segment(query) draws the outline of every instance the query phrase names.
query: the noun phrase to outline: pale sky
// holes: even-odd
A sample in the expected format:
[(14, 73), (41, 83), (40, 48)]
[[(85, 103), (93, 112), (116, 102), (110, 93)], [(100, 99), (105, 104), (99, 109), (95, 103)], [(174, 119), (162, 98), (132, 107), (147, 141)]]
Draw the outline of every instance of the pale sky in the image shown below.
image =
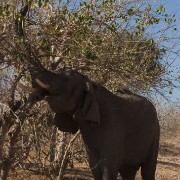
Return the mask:
[[(165, 0), (161, 1), (165, 4), (166, 11), (167, 13), (171, 13), (172, 12), (176, 14), (176, 19), (178, 35), (179, 35), (179, 40), (177, 39), (179, 42), (179, 43), (176, 48), (176, 50), (180, 50), (180, 0)], [(174, 89), (173, 92), (172, 96), (172, 100), (176, 100), (174, 99), (179, 98), (180, 101), (180, 87), (178, 91), (178, 89)], [(180, 69), (180, 57), (177, 57), (175, 61), (174, 66), (173, 68), (177, 68)], [(174, 75), (179, 76), (180, 76), (180, 74), (175, 73), (177, 74)]]

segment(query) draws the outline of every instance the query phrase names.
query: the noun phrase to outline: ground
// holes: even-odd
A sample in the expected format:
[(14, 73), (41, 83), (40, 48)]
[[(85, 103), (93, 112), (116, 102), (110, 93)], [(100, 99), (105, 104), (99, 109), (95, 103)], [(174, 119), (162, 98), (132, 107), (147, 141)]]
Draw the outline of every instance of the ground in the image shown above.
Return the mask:
[[(178, 122), (178, 125), (176, 129), (170, 136), (165, 134), (164, 132), (161, 136), (160, 148), (159, 152), (157, 168), (156, 179), (159, 180), (180, 180), (180, 125)], [(86, 163), (81, 164), (79, 163), (74, 163), (74, 168), (68, 168), (64, 177), (64, 180), (92, 180), (93, 178), (91, 173)], [(16, 179), (23, 180), (46, 180), (50, 179), (45, 176), (39, 175), (35, 175), (33, 172), (29, 171), (22, 171), (21, 169), (21, 173), (16, 174), (11, 172), (9, 177), (8, 180), (12, 180)], [(139, 171), (136, 177), (136, 180), (140, 180), (140, 173)], [(122, 178), (118, 178), (119, 180)]]
[(167, 136), (161, 137), (161, 139), (160, 148), (158, 160), (157, 173), (157, 180), (180, 180), (180, 125), (178, 122), (176, 132), (174, 132), (174, 134), (171, 138), (165, 137)]

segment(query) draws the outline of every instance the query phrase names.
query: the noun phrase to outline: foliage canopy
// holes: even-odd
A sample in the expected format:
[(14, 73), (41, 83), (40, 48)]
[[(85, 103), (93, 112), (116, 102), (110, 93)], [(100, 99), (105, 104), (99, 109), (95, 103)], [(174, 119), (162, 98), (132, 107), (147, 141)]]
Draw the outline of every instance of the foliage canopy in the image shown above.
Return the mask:
[[(126, 1), (122, 0), (95, 0), (87, 1), (61, 0), (57, 1), (53, 0), (31, 0), (31, 5), (29, 9), (28, 15), (24, 20), (24, 27), (26, 34), (27, 40), (43, 64), (48, 68), (54, 68), (57, 66), (75, 69), (87, 75), (93, 80), (98, 81), (106, 86), (111, 90), (114, 90), (121, 86), (131, 88), (147, 90), (156, 86), (164, 86), (163, 78), (167, 71), (170, 63), (162, 60), (168, 49), (164, 46), (164, 42), (169, 40), (165, 33), (170, 29), (176, 30), (175, 25), (175, 16), (166, 14), (164, 6), (158, 3), (153, 3), (135, 0), (130, 0)], [(14, 29), (14, 20), (17, 14), (19, 8), (25, 5), (28, 1), (8, 1), (2, 0), (0, 4), (0, 24), (2, 31), (0, 34), (0, 44), (1, 66), (13, 66), (16, 72), (20, 72), (24, 69), (21, 55), (24, 51), (23, 43), (21, 43), (21, 39), (17, 38)], [(156, 32), (154, 28), (163, 24), (164, 28), (162, 31)]]

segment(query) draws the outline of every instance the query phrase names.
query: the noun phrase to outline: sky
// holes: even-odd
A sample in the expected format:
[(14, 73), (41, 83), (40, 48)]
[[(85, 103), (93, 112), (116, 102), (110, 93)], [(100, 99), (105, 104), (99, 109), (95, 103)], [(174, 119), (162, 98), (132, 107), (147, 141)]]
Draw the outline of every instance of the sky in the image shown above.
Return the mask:
[[(162, 2), (164, 5), (166, 9), (167, 14), (168, 13), (172, 13), (172, 12), (176, 14), (177, 31), (179, 31), (179, 36), (180, 34), (180, 0), (162, 0)], [(180, 90), (176, 89), (175, 88), (172, 92), (171, 99), (174, 101), (178, 101), (178, 98), (180, 102)], [(180, 57), (177, 57), (173, 65), (173, 69), (174, 68), (180, 67)], [(180, 76), (180, 74), (177, 74), (176, 72), (175, 76)], [(179, 45), (177, 48), (178, 49), (180, 49), (180, 43)], [(180, 42), (180, 38), (179, 41)]]

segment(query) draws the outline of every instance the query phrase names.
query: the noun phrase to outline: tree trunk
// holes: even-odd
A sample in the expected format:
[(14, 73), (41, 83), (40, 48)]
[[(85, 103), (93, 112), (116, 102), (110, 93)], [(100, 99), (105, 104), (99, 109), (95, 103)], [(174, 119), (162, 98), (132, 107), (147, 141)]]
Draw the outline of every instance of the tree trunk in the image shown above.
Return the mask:
[(56, 138), (56, 147), (55, 162), (54, 160), (55, 164), (55, 170), (57, 175), (59, 175), (60, 170), (61, 172), (61, 178), (63, 177), (66, 167), (67, 169), (68, 161), (67, 156), (65, 155), (66, 153), (67, 145), (69, 141), (69, 137), (68, 133), (60, 132), (62, 131), (57, 131)]
[[(20, 112), (16, 114), (12, 113), (14, 112), (8, 113), (10, 112), (5, 112), (3, 116), (1, 127), (0, 144), (1, 142), (0, 153), (1, 162), (0, 169), (0, 179), (5, 180), (7, 179), (10, 168), (14, 161), (14, 155), (16, 151), (16, 149), (15, 144), (17, 143), (19, 136), (19, 134), (21, 130), (21, 126), (24, 122), (27, 116), (26, 112), (24, 111), (25, 112)], [(11, 123), (9, 122), (14, 122), (14, 124), (10, 126)], [(3, 123), (4, 120), (4, 125)]]
[(69, 134), (68, 136), (66, 132), (65, 137), (65, 142), (67, 142), (69, 143), (66, 143), (66, 147), (64, 152), (65, 153), (61, 155), (61, 165), (59, 171), (58, 177), (57, 180), (59, 180), (63, 179), (63, 178), (65, 171), (66, 168), (68, 163), (68, 156), (70, 152), (71, 151), (69, 151), (72, 144), (78, 135), (79, 134), (79, 130), (71, 139)]
[[(0, 123), (0, 172), (2, 168), (2, 154), (3, 146), (3, 142), (2, 129), (2, 122), (1, 122)], [(0, 118), (0, 122), (1, 120)]]

